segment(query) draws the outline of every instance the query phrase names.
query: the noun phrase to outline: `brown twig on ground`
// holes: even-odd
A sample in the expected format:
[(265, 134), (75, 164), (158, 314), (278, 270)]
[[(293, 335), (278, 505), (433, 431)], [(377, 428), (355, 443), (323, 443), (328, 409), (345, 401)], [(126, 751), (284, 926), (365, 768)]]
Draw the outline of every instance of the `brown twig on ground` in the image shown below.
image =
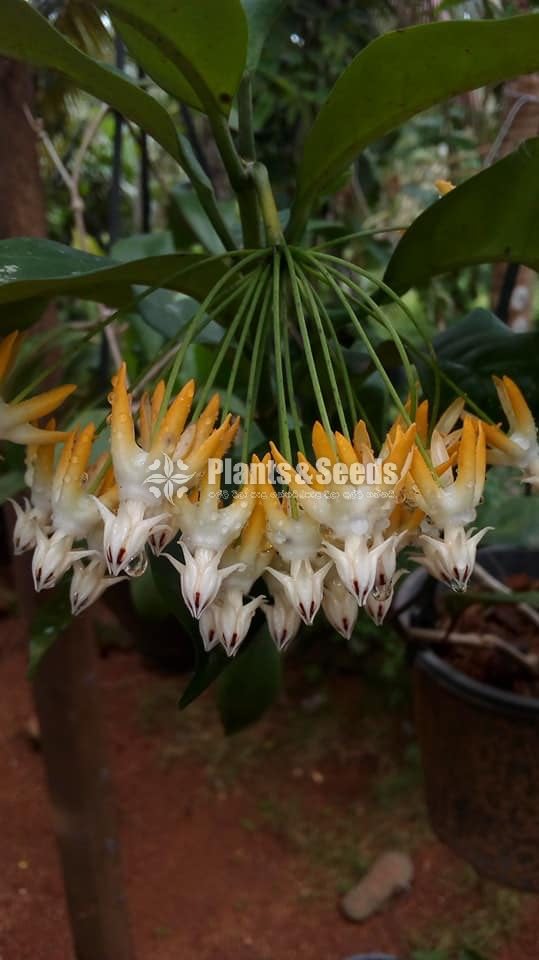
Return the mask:
[(533, 653), (524, 653), (495, 634), (488, 633), (484, 634), (470, 633), (465, 633), (434, 628), (407, 627), (407, 635), (424, 643), (453, 643), (459, 645), (490, 649), (496, 649), (510, 656), (535, 675), (539, 675), (539, 656)]
[[(473, 572), (473, 577), (478, 580), (480, 584), (488, 589), (505, 594), (509, 594), (513, 591), (508, 586), (491, 574), (477, 562)], [(535, 610), (532, 606), (523, 602), (515, 604), (517, 610), (533, 622), (535, 626), (539, 627), (539, 611)], [(493, 603), (495, 602), (495, 598), (493, 598)]]

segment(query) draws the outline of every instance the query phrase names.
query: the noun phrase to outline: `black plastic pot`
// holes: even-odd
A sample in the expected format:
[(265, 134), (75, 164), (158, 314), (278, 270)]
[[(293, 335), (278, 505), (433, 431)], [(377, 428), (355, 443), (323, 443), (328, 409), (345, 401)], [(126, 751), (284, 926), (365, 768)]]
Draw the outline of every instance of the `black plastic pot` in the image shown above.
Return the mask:
[[(416, 723), (422, 758), (427, 803), (431, 824), (438, 837), (482, 875), (505, 885), (528, 891), (539, 892), (539, 699), (510, 694), (467, 677), (429, 650), (418, 654), (414, 664), (414, 691)], [(400, 618), (403, 625), (435, 626), (433, 596), (438, 588), (423, 570), (417, 570), (399, 592), (399, 605), (412, 601)], [(539, 572), (539, 552), (492, 548), (481, 552), (480, 563), (499, 578), (510, 573), (525, 573), (537, 576)]]

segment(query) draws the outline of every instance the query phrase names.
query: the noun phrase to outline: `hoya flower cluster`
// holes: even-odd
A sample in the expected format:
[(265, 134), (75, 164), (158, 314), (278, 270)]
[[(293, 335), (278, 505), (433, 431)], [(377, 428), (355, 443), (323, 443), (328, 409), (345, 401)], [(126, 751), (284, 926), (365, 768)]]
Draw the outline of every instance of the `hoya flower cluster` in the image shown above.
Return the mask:
[[(293, 465), (273, 443), (263, 460), (253, 456), (242, 487), (227, 498), (221, 488), (222, 464), (240, 429), (240, 421), (228, 415), (220, 422), (220, 401), (216, 394), (197, 417), (191, 415), (196, 386), (190, 380), (173, 399), (162, 381), (135, 406), (129, 394), (124, 364), (113, 380), (109, 423), (110, 451), (94, 457), (95, 425), (60, 433), (51, 419), (42, 429), (33, 422), (51, 413), (74, 388), (66, 386), (17, 403), (0, 399), (0, 438), (26, 444), (26, 478), (29, 494), (22, 504), (13, 502), (16, 513), (14, 540), (16, 553), (33, 550), (32, 567), (36, 591), (52, 588), (69, 570), (72, 613), (80, 613), (119, 580), (145, 572), (148, 551), (166, 556), (178, 572), (181, 594), (192, 616), (197, 619), (206, 650), (220, 644), (233, 656), (246, 636), (257, 609), (263, 612), (276, 645), (282, 650), (296, 634), (302, 622), (309, 626), (322, 608), (330, 624), (345, 638), (351, 635), (361, 607), (379, 625), (391, 606), (396, 581), (404, 574), (398, 556), (412, 546), (412, 558), (455, 589), (465, 589), (473, 570), (477, 546), (487, 530), (473, 530), (476, 509), (483, 492), (487, 463), (519, 466), (527, 483), (539, 487), (539, 449), (534, 421), (520, 390), (507, 376), (495, 383), (509, 426), (506, 432), (467, 413), (460, 398), (449, 407), (430, 431), (428, 401), (395, 420), (379, 449), (374, 448), (365, 423), (360, 419), (350, 437), (313, 425), (311, 463), (300, 451)], [(0, 343), (0, 391), (12, 364), (17, 341), (15, 333)]]

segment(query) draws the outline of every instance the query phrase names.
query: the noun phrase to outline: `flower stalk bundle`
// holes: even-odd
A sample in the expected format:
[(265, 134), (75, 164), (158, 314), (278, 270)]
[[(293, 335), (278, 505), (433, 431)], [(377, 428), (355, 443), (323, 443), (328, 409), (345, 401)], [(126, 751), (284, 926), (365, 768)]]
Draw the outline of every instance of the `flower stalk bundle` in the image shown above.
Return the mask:
[[(378, 301), (380, 292), (410, 315), (397, 296), (360, 268), (322, 252), (294, 249), (283, 243), (243, 256), (214, 287), (192, 320), (174, 356), (168, 377), (133, 403), (124, 362), (113, 379), (108, 422), (109, 451), (94, 458), (95, 424), (58, 433), (54, 420), (38, 426), (74, 389), (68, 385), (20, 402), (0, 399), (0, 438), (26, 444), (26, 478), (29, 494), (22, 504), (16, 503), (15, 552), (31, 551), (35, 590), (52, 589), (69, 571), (72, 613), (79, 614), (119, 580), (144, 574), (149, 553), (166, 556), (179, 575), (178, 588), (191, 615), (197, 620), (206, 651), (220, 643), (231, 657), (239, 649), (258, 610), (264, 613), (275, 644), (284, 650), (303, 624), (312, 624), (321, 607), (333, 629), (349, 639), (361, 608), (379, 625), (385, 620), (402, 570), (402, 552), (456, 590), (465, 590), (473, 570), (477, 546), (486, 532), (473, 527), (488, 464), (517, 466), (528, 484), (539, 487), (539, 449), (534, 421), (519, 387), (507, 377), (494, 380), (509, 429), (490, 423), (460, 395), (440, 414), (437, 400), (420, 399), (417, 372), (408, 357), (408, 345)], [(376, 437), (356, 399), (327, 299), (338, 302), (383, 382), (396, 413), (385, 437)], [(176, 393), (186, 352), (210, 318), (225, 303), (229, 323), (201, 390), (190, 379)], [(253, 451), (252, 433), (261, 399), (262, 362), (269, 348), (273, 355), (278, 431), (268, 450)], [(301, 414), (302, 398), (293, 381), (290, 347), (291, 336), (301, 341), (319, 414), (307, 446)], [(408, 400), (404, 403), (373, 345), (367, 326), (372, 320), (381, 326), (396, 346), (407, 380)], [(249, 337), (252, 342), (245, 412), (241, 419), (232, 411), (236, 377)], [(234, 491), (221, 487), (226, 459), (239, 456), (246, 470), (244, 483)], [(0, 372), (4, 382), (14, 361), (15, 333), (0, 344)], [(230, 370), (226, 392), (211, 394), (217, 375), (226, 362)], [(442, 374), (427, 342), (423, 354), (438, 379)], [(339, 425), (336, 430), (328, 412), (327, 391)]]

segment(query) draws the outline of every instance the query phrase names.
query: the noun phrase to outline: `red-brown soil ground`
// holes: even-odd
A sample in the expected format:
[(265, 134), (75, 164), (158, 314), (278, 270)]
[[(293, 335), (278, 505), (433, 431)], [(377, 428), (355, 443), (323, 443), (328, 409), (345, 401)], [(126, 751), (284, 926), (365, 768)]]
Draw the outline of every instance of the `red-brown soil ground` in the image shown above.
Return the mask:
[[(177, 695), (186, 679), (160, 675), (145, 668), (136, 653), (113, 652), (101, 661), (101, 682), (121, 818), (125, 870), (139, 960), (339, 960), (368, 949), (395, 953), (403, 960), (536, 960), (539, 956), (539, 899), (486, 884), (435, 840), (428, 827), (422, 802), (418, 758), (407, 708), (393, 709), (356, 675), (326, 675), (294, 665), (287, 674), (286, 693), (260, 724), (229, 739), (222, 734), (211, 691), (181, 715), (176, 709)], [(22, 630), (16, 619), (0, 620), (0, 731), (3, 762), (0, 783), (0, 960), (71, 960), (71, 950), (40, 754), (30, 746), (25, 730), (32, 714)], [(387, 848), (411, 852), (416, 876), (411, 890), (361, 926), (344, 921), (338, 910), (338, 896), (360, 877), (375, 856)]]

